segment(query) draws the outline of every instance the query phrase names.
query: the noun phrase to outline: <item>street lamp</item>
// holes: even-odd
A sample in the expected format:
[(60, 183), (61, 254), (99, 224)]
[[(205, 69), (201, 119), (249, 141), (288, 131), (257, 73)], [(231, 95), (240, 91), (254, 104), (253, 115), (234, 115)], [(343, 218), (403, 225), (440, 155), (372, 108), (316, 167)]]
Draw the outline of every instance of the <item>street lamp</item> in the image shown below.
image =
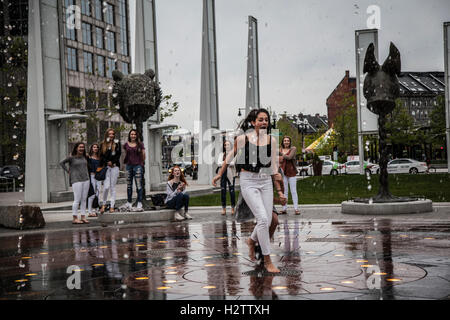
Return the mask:
[(272, 116), (273, 122), (272, 129), (276, 129), (276, 126), (277, 116), (275, 112), (275, 111), (272, 112)]
[(246, 110), (246, 108), (238, 108), (238, 117), (241, 117), (242, 115), (241, 110)]
[(304, 143), (304, 137), (307, 132), (308, 126), (309, 128), (309, 123), (306, 117), (302, 120), (300, 120), (300, 118), (297, 118), (296, 124), (298, 129), (298, 132), (302, 134), (302, 156), (305, 148)]

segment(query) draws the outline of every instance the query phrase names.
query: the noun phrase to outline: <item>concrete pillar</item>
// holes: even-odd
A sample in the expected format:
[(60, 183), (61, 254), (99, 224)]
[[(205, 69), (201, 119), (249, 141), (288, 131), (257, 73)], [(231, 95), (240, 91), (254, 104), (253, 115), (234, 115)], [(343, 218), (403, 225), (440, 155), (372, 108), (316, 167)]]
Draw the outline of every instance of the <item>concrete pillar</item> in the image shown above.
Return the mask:
[(444, 32), (444, 48), (445, 82), (445, 99), (446, 121), (446, 141), (447, 161), (448, 171), (450, 174), (450, 22), (446, 22), (443, 24)]
[(215, 0), (203, 0), (202, 58), (201, 73), (200, 126), (196, 126), (193, 134), (199, 134), (199, 165), (198, 182), (201, 184), (211, 184), (215, 168), (214, 161), (217, 156), (216, 147), (220, 142), (218, 131), (219, 127), (219, 115), (218, 96), (217, 73), (216, 44), (215, 21)]
[(249, 15), (248, 20), (248, 45), (247, 68), (247, 75), (246, 98), (246, 115), (253, 109), (260, 108), (260, 98), (259, 75), (259, 68), (258, 45), (258, 40), (257, 19)]
[(49, 201), (52, 192), (68, 190), (66, 178), (58, 164), (67, 154), (67, 137), (65, 124), (60, 122), (51, 122), (46, 119), (51, 114), (59, 114), (63, 112), (63, 90), (64, 84), (62, 76), (62, 50), (59, 25), (62, 15), (60, 3), (56, 0), (29, 0), (28, 68), (27, 113), (26, 153), (25, 170), (25, 202), (40, 202), (45, 203)]
[[(136, 13), (135, 28), (135, 38), (133, 39), (135, 48), (133, 73), (143, 73), (148, 69), (154, 69), (156, 76), (156, 81), (159, 81), (158, 69), (157, 48), (156, 16), (155, 7), (155, 0), (136, 0), (134, 9)], [(151, 129), (160, 123), (160, 111), (158, 107), (156, 114), (143, 124), (143, 133), (144, 144), (146, 151), (145, 176), (146, 190), (162, 190), (163, 178), (162, 172), (161, 157), (162, 153), (161, 144), (162, 131), (156, 126), (157, 129)]]

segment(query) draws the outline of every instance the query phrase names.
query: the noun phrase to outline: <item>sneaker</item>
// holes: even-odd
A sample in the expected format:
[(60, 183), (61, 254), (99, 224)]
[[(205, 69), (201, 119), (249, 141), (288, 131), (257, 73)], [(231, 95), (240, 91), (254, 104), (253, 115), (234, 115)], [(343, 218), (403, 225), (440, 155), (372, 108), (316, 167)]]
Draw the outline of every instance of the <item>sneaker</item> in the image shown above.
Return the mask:
[(182, 221), (186, 219), (181, 215), (179, 211), (177, 211), (176, 210), (175, 215), (174, 217), (176, 221)]
[(143, 207), (141, 202), (138, 202), (136, 208), (138, 209), (142, 209)]
[(192, 220), (193, 219), (191, 215), (190, 215), (186, 212), (184, 212), (183, 215), (185, 219)]
[(131, 209), (132, 207), (132, 203), (128, 202), (125, 204), (125, 206), (127, 209)]

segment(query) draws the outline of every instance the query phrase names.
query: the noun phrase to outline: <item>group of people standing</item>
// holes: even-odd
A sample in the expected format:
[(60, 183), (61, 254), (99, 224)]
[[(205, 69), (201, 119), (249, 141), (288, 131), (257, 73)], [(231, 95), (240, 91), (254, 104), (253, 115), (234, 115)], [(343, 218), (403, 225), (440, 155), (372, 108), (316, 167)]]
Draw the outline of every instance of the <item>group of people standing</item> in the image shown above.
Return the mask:
[[(286, 214), (288, 190), (290, 188), (294, 204), (295, 214), (300, 214), (298, 207), (298, 199), (296, 187), (296, 148), (292, 146), (292, 142), (290, 137), (285, 136), (279, 149), (276, 139), (271, 136), (271, 124), (269, 111), (262, 109), (255, 109), (250, 112), (240, 124), (239, 128), (243, 133), (236, 137), (233, 148), (225, 145), (230, 141), (224, 143), (224, 152), (222, 164), (212, 182), (214, 186), (220, 179), (222, 190), (222, 200), (223, 214), (225, 214), (224, 195), (226, 196), (226, 186), (231, 184), (231, 179), (233, 182), (229, 192), (234, 193), (234, 177), (229, 178), (231, 167), (239, 174), (241, 193), (246, 204), (253, 214), (257, 222), (252, 233), (246, 242), (249, 248), (249, 256), (252, 261), (256, 261), (256, 249), (260, 249), (264, 266), (267, 271), (273, 273), (280, 273), (279, 269), (272, 263), (270, 255), (271, 251), (270, 240), (278, 223), (277, 212), (273, 203), (283, 204), (283, 210), (280, 214)], [(231, 195), (233, 210), (235, 206), (234, 196)], [(277, 192), (275, 198), (273, 191), (274, 187)]]
[[(132, 196), (133, 180), (135, 181), (137, 194), (137, 209), (142, 211), (143, 187), (142, 181), (144, 172), (145, 153), (145, 149), (138, 132), (134, 129), (129, 131), (128, 138), (122, 147), (114, 129), (110, 128), (105, 131), (104, 139), (100, 144), (96, 143), (92, 144), (89, 149), (89, 153), (86, 152), (87, 147), (84, 142), (80, 142), (76, 143), (69, 157), (60, 162), (60, 166), (69, 174), (69, 182), (72, 187), (74, 195), (74, 201), (72, 206), (73, 224), (86, 224), (90, 222), (86, 219), (86, 203), (87, 205), (88, 217), (98, 217), (97, 213), (93, 206), (95, 198), (99, 198), (101, 188), (103, 185), (103, 195), (100, 208), (99, 213), (103, 214), (105, 211), (109, 193), (110, 195), (110, 213), (115, 213), (116, 191), (116, 186), (119, 176), (120, 162), (122, 151), (125, 153), (124, 164), (126, 164), (127, 176), (127, 208), (132, 208)], [(92, 195), (88, 197), (89, 189), (93, 190)], [(80, 212), (80, 220), (78, 217), (78, 208)]]

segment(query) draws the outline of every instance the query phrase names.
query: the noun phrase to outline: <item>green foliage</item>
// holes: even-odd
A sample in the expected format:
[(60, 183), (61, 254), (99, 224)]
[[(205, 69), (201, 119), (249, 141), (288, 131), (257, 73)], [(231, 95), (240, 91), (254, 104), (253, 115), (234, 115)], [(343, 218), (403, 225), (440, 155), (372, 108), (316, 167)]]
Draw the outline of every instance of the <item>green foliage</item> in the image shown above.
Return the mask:
[(431, 123), (430, 124), (430, 135), (429, 139), (434, 143), (438, 145), (444, 146), (446, 142), (445, 132), (446, 128), (445, 101), (445, 95), (441, 95), (437, 97), (437, 105), (433, 110), (430, 116)]
[(178, 109), (179, 107), (179, 103), (177, 102), (173, 102), (171, 101), (172, 97), (172, 95), (164, 95), (162, 99), (160, 106), (160, 121), (162, 122), (166, 119), (172, 117)]
[(336, 117), (334, 123), (334, 127), (335, 133), (334, 142), (338, 147), (340, 154), (346, 154), (350, 155), (357, 154), (358, 150), (358, 134), (357, 113), (356, 98), (348, 93), (347, 95), (342, 98), (341, 104), (342, 108), (342, 112)]
[(400, 99), (397, 99), (395, 107), (391, 114), (386, 117), (386, 124), (385, 128), (388, 135), (387, 140), (388, 143), (400, 145), (412, 145), (417, 142), (417, 136), (415, 135), (414, 124), (414, 120)]

